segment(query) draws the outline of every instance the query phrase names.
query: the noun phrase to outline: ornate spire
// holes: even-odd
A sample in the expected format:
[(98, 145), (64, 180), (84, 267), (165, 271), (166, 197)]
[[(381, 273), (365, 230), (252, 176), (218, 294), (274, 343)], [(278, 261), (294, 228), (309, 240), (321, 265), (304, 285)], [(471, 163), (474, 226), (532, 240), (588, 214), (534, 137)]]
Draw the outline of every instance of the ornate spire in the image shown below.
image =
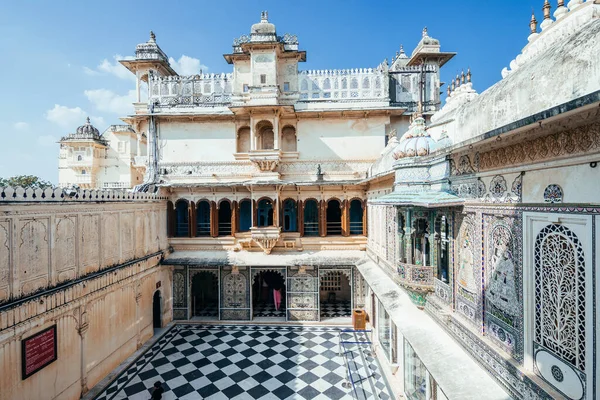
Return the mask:
[(532, 14), (530, 24), (531, 35), (537, 33), (537, 21), (535, 17), (534, 11), (532, 9)]
[(261, 22), (264, 21), (264, 22), (268, 22), (268, 11), (262, 11), (261, 14)]
[(150, 31), (150, 40), (148, 41), (153, 42), (157, 41), (156, 40), (156, 37), (153, 31)]
[(89, 116), (86, 118), (86, 123), (88, 124), (92, 124), (91, 123)]
[(544, 18), (546, 20), (550, 19), (551, 17), (551, 12), (550, 14), (551, 8), (551, 6), (549, 0), (545, 0), (543, 8)]
[(471, 83), (471, 79), (472, 77), (471, 73), (470, 68), (468, 68), (467, 75), (467, 82), (470, 83)]
[(400, 54), (405, 54), (405, 52), (402, 43), (400, 46)]
[(422, 37), (428, 37), (428, 31), (427, 27), (424, 27), (423, 31), (422, 32)]
[(466, 81), (464, 70), (462, 70), (461, 77), (461, 84), (465, 84)]
[(457, 75), (455, 80), (456, 84), (456, 87), (459, 87), (460, 85), (460, 78), (458, 74)]
[(558, 0), (558, 6), (554, 13), (554, 16), (556, 20), (563, 18), (568, 11), (566, 7), (565, 6), (565, 1), (563, 0)]
[(448, 85), (447, 90), (447, 95), (450, 96), (451, 94), (451, 87), (452, 86)]

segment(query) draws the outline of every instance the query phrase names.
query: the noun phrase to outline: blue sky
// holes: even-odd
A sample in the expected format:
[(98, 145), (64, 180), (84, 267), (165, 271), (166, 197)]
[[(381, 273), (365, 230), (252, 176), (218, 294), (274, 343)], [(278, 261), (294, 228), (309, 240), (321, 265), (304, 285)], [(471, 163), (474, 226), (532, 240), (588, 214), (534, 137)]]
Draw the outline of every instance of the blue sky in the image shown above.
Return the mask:
[(122, 123), (118, 118), (130, 112), (129, 105), (135, 86), (134, 79), (114, 61), (116, 56), (133, 56), (136, 44), (147, 41), (150, 29), (155, 32), (160, 46), (175, 62), (175, 69), (185, 73), (202, 68), (206, 72), (230, 72), (231, 68), (221, 55), (230, 52), (233, 38), (249, 33), (250, 26), (259, 20), (261, 10), (268, 10), (270, 21), (276, 25), (278, 34), (289, 33), (297, 34), (301, 48), (307, 51), (307, 61), (301, 69), (323, 69), (375, 67), (386, 57), (389, 61), (402, 43), (409, 54), (419, 41), (423, 27), (428, 26), (429, 35), (440, 40), (443, 51), (454, 51), (459, 54), (442, 69), (442, 80), (447, 82), (464, 68), (471, 67), (474, 86), (480, 93), (501, 79), (500, 72), (521, 50), (527, 41), (532, 8), (541, 23), (543, 0), (464, 0), (459, 2), (443, 0), (415, 1), (319, 0), (289, 1), (228, 0), (214, 1), (56, 1), (8, 1), (0, 2), (0, 75), (3, 79), (0, 106), (0, 177), (32, 173), (57, 184), (58, 146), (55, 142), (62, 136), (75, 130), (88, 114), (101, 133), (110, 124)]

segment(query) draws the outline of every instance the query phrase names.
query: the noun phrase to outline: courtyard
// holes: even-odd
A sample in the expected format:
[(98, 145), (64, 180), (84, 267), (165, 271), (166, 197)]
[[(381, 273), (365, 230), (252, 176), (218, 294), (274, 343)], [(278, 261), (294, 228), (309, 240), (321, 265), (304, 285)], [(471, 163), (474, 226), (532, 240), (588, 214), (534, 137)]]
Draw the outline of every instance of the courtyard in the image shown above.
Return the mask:
[[(379, 363), (372, 357), (365, 334), (360, 332), (342, 332), (342, 342), (347, 343), (340, 354), (339, 340), (342, 329), (322, 326), (196, 325), (175, 325), (135, 361), (95, 398), (99, 400), (147, 400), (151, 394), (150, 389), (156, 381), (162, 382), (164, 390), (163, 399), (353, 399), (391, 399), (389, 386), (381, 374)], [(349, 369), (352, 383), (347, 383)]]

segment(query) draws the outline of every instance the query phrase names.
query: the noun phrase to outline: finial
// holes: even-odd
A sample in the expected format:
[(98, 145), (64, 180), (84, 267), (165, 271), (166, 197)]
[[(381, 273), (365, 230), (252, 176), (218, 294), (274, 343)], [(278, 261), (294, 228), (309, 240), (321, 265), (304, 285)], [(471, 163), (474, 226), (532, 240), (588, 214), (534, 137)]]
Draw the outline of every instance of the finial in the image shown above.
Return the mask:
[(447, 90), (447, 95), (450, 96), (451, 94), (451, 87), (452, 86), (448, 85)]
[(402, 43), (400, 46), (400, 54), (405, 54), (405, 52)]
[(86, 123), (88, 124), (92, 124), (91, 123), (89, 116), (86, 118)]
[(531, 34), (535, 34), (537, 31), (537, 22), (533, 9), (532, 10), (532, 15), (530, 23)]
[(261, 14), (261, 21), (263, 21), (267, 22), (268, 20), (268, 11), (262, 11)]
[(558, 0), (558, 7), (564, 7), (564, 0)]
[(468, 68), (467, 75), (467, 82), (470, 83), (471, 81), (471, 77), (472, 77), (471, 73), (470, 68)]
[(453, 92), (456, 88), (456, 82), (453, 78), (452, 82), (452, 86), (451, 87)]
[(461, 77), (461, 84), (465, 84), (466, 80), (465, 82), (465, 75), (464, 70), (462, 70)]
[(420, 99), (418, 102), (417, 112), (417, 116), (422, 116), (423, 110), (423, 105)]
[(545, 0), (543, 8), (544, 18), (546, 20), (550, 19), (551, 18), (550, 14), (551, 6), (549, 0)]
[(458, 73), (455, 80), (456, 84), (456, 87), (459, 87), (460, 85), (460, 79)]
[(428, 31), (427, 27), (424, 27), (422, 34), (423, 37), (427, 37), (428, 35)]
[(150, 31), (150, 41), (155, 41), (156, 37), (153, 31)]

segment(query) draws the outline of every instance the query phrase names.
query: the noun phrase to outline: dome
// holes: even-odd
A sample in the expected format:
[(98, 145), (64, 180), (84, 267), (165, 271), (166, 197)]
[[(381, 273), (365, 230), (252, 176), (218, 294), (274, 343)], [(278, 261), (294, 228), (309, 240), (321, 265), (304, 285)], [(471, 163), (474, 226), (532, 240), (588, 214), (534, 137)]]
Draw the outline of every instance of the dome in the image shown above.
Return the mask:
[(88, 116), (86, 122), (83, 126), (78, 127), (76, 133), (79, 135), (83, 135), (93, 137), (98, 137), (100, 134), (97, 128), (96, 128), (91, 124), (90, 119)]
[(433, 38), (428, 35), (428, 31), (425, 26), (422, 33), (422, 38), (421, 40), (411, 55), (413, 56), (419, 52), (423, 51), (426, 52), (440, 52), (440, 40)]
[(401, 138), (400, 142), (394, 150), (393, 157), (396, 159), (428, 155), (433, 149), (437, 147), (435, 142), (426, 131), (425, 126), (425, 120), (422, 116), (418, 116), (413, 122), (407, 132)]
[(261, 21), (251, 26), (251, 35), (275, 35), (275, 25), (268, 22), (268, 14), (265, 10), (261, 14)]

